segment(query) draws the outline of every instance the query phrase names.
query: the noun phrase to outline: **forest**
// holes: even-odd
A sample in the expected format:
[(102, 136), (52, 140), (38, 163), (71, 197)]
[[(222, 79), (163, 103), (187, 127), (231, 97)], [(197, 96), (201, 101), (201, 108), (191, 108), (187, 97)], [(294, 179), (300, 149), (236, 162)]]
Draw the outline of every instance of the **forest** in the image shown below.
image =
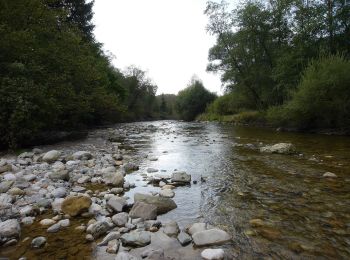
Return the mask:
[(205, 114), (201, 115), (200, 119), (226, 121), (239, 123), (258, 124), (286, 127), (298, 130), (305, 130), (327, 128), (349, 128), (350, 124), (350, 15), (350, 3), (344, 0), (309, 1), (299, 0), (273, 0), (269, 1), (244, 1), (233, 10), (225, 0), (219, 3), (212, 1), (207, 3), (206, 13), (209, 19), (207, 30), (216, 37), (216, 44), (209, 50), (209, 62), (207, 70), (221, 75), (226, 94), (218, 98), (208, 107)]
[(209, 20), (207, 31), (216, 37), (216, 43), (209, 51), (207, 71), (220, 74), (225, 94), (219, 97), (205, 89), (200, 79), (192, 79), (186, 88), (175, 95), (157, 95), (157, 86), (142, 69), (133, 65), (122, 71), (112, 64), (112, 58), (103, 48), (103, 44), (96, 40), (93, 31), (93, 1), (75, 0), (2, 0), (0, 6), (0, 147), (5, 148), (29, 144), (54, 131), (70, 131), (119, 122), (156, 119), (213, 120), (263, 124), (295, 128), (300, 130), (318, 128), (347, 128), (350, 122), (350, 5), (345, 0), (309, 1), (298, 0), (244, 1), (233, 10), (227, 2), (208, 1), (205, 13)]

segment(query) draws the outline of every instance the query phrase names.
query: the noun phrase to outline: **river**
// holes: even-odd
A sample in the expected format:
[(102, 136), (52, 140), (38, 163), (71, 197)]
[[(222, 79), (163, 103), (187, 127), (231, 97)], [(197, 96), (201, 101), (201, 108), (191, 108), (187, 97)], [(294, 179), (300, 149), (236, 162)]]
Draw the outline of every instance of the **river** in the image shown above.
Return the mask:
[[(122, 124), (114, 126), (125, 133), (118, 141), (130, 156), (137, 159), (141, 169), (126, 176), (127, 180), (136, 184), (135, 188), (124, 194), (132, 199), (135, 192), (146, 193), (152, 191), (159, 191), (158, 187), (147, 184), (141, 176), (149, 167), (159, 169), (158, 174), (170, 174), (175, 170), (185, 171), (192, 176), (193, 183), (189, 186), (176, 187), (174, 200), (178, 208), (158, 217), (161, 221), (176, 220), (182, 228), (192, 223), (204, 221), (226, 230), (233, 236), (233, 242), (226, 247), (231, 253), (232, 257), (239, 259), (324, 259), (350, 259), (350, 137), (295, 133), (277, 132), (266, 129), (198, 122), (190, 123), (175, 121), (157, 121)], [(298, 152), (292, 155), (260, 153), (259, 147), (283, 142), (292, 143)], [(87, 139), (74, 142), (67, 142), (51, 146), (49, 148), (62, 148), (101, 143), (99, 132), (104, 130), (92, 131)], [(328, 171), (336, 174), (337, 178), (326, 178), (322, 176)]]

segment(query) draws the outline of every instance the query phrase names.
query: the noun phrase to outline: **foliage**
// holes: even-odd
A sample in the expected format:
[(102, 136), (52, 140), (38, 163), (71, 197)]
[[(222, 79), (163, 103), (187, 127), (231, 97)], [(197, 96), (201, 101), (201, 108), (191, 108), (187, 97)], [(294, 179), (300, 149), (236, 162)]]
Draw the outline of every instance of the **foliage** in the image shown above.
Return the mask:
[(201, 81), (197, 79), (193, 79), (188, 86), (188, 87), (180, 91), (177, 96), (176, 103), (176, 109), (178, 113), (180, 118), (187, 121), (190, 121), (195, 119), (197, 115), (203, 113), (209, 103), (215, 99), (216, 95), (212, 93), (205, 89)]
[(341, 56), (330, 56), (312, 61), (303, 74), (301, 82), (291, 101), (280, 107), (273, 107), (268, 112), (268, 118), (276, 124), (285, 126), (296, 127), (300, 129), (317, 128), (335, 128), (348, 127), (350, 124), (350, 68), (350, 61)]

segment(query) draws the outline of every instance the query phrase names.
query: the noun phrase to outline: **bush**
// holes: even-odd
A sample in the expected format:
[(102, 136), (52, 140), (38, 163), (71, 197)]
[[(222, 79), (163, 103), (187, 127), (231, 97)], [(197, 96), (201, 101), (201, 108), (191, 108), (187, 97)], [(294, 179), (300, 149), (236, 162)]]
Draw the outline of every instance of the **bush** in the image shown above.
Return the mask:
[(301, 82), (291, 101), (280, 107), (275, 107), (268, 110), (267, 116), (268, 120), (277, 125), (296, 127), (300, 129), (325, 128), (335, 128), (348, 127), (350, 123), (350, 61), (341, 56), (328, 56), (312, 61), (306, 69), (303, 74)]
[(203, 113), (209, 103), (213, 101), (216, 97), (216, 95), (210, 92), (204, 88), (203, 84), (199, 81), (195, 79), (188, 87), (183, 90), (179, 92), (176, 101), (176, 109), (178, 112), (181, 119), (188, 121), (194, 120), (198, 114)]

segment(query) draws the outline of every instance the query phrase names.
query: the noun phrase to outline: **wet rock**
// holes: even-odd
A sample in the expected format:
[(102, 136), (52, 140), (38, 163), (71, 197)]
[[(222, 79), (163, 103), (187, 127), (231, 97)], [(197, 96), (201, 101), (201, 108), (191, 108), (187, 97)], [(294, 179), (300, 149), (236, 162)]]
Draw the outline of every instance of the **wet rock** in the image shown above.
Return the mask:
[(132, 231), (132, 232), (124, 234), (121, 236), (121, 240), (123, 245), (124, 246), (142, 247), (151, 243), (151, 233), (148, 231)]
[(180, 232), (179, 227), (177, 223), (178, 222), (172, 221), (170, 222), (166, 224), (165, 224), (163, 232), (170, 237), (177, 237), (177, 236), (179, 233)]
[(222, 230), (218, 229), (208, 229), (210, 230), (206, 230), (194, 233), (192, 237), (194, 242), (196, 246), (208, 246), (222, 244), (231, 240), (231, 238), (229, 234)]
[(127, 205), (127, 202), (125, 198), (121, 197), (113, 196), (107, 202), (107, 206), (113, 210), (115, 212), (122, 212), (124, 207)]
[(112, 219), (113, 223), (119, 227), (121, 227), (125, 226), (125, 225), (128, 221), (129, 216), (128, 213), (124, 212), (120, 213), (119, 213), (113, 216)]
[(225, 255), (224, 250), (222, 249), (206, 249), (201, 252), (201, 254), (202, 258), (206, 260), (220, 260), (224, 259)]
[(46, 242), (47, 241), (45, 237), (39, 236), (41, 237), (37, 237), (32, 240), (31, 245), (32, 248), (40, 248), (45, 246)]
[(181, 183), (190, 183), (191, 181), (191, 175), (190, 175), (185, 172), (174, 172), (172, 175), (172, 179), (171, 177), (172, 182)]
[(108, 185), (112, 185), (118, 187), (123, 187), (124, 183), (124, 176), (119, 172), (109, 172), (105, 174), (104, 175), (104, 182)]
[(295, 147), (290, 143), (277, 143), (279, 144), (272, 145), (268, 145), (260, 148), (260, 152), (270, 153), (287, 154), (292, 154), (296, 152), (295, 149)]
[(88, 182), (92, 179), (91, 178), (90, 176), (83, 176), (81, 177), (77, 180), (78, 185), (79, 184), (83, 184)]
[(55, 213), (57, 213), (61, 212), (62, 208), (62, 204), (64, 200), (64, 198), (57, 198), (51, 203), (52, 209)]
[(56, 221), (51, 219), (44, 219), (39, 222), (41, 224), (39, 225), (46, 226), (50, 226), (56, 223)]
[(177, 188), (173, 185), (167, 184), (163, 186), (162, 189), (165, 189), (163, 190), (168, 189), (172, 189), (170, 190)]
[(52, 150), (44, 154), (43, 158), (42, 156), (42, 161), (50, 163), (55, 161), (58, 160), (61, 154), (61, 152), (56, 150)]
[(103, 240), (97, 245), (99, 246), (103, 246), (107, 245), (109, 241), (116, 240), (120, 238), (121, 236), (122, 235), (118, 232), (116, 231), (112, 231), (114, 232), (111, 232), (103, 238)]
[(130, 217), (135, 218), (141, 218), (145, 220), (149, 220), (156, 219), (157, 215), (157, 206), (150, 204), (145, 203), (138, 201), (136, 201), (131, 210), (129, 213)]
[(89, 160), (93, 158), (91, 157), (93, 157), (91, 153), (86, 151), (77, 151), (79, 152), (75, 152), (72, 156), (75, 160)]
[(85, 196), (72, 196), (65, 198), (62, 204), (62, 211), (66, 214), (68, 214), (73, 217), (78, 215), (89, 210), (89, 208), (92, 203), (91, 199), (89, 197)]
[(90, 234), (87, 234), (85, 237), (86, 241), (93, 242), (94, 241), (94, 237)]
[(26, 194), (26, 192), (17, 187), (15, 187), (11, 188), (8, 192), (8, 194), (15, 196), (21, 196)]
[(175, 202), (172, 199), (163, 197), (158, 197), (150, 195), (138, 193), (137, 192), (134, 196), (134, 201), (137, 202), (142, 202), (153, 205), (157, 207), (157, 214), (162, 214), (172, 210), (176, 208), (177, 206)]
[(21, 221), (22, 224), (26, 226), (32, 225), (34, 223), (35, 217), (24, 217)]
[(160, 170), (153, 168), (147, 168), (147, 173), (152, 173), (157, 172)]
[(12, 238), (19, 238), (21, 231), (20, 225), (16, 219), (11, 219), (1, 222), (0, 223), (0, 237), (5, 239), (8, 240)]
[(281, 234), (279, 231), (273, 228), (269, 227), (262, 227), (264, 228), (260, 228), (257, 230), (258, 234), (265, 238), (269, 240), (275, 240), (279, 238), (280, 238)]
[(115, 260), (142, 260), (139, 258), (134, 256), (129, 253), (125, 252), (119, 252), (116, 257)]
[(152, 156), (148, 159), (151, 161), (158, 161), (158, 158), (154, 156)]
[(59, 170), (61, 171), (52, 172), (48, 174), (49, 179), (54, 180), (52, 181), (57, 181), (61, 180), (68, 181), (70, 177), (69, 176), (69, 172), (66, 170)]
[(323, 174), (323, 177), (326, 178), (337, 178), (337, 175), (331, 172), (327, 172)]
[(135, 165), (137, 164), (132, 163), (128, 163), (124, 165), (123, 168), (126, 172), (130, 172), (134, 171), (139, 170), (139, 166)]
[(173, 198), (175, 196), (175, 192), (170, 189), (163, 189), (165, 190), (161, 190), (159, 193), (159, 196), (169, 198)]
[(251, 226), (256, 227), (260, 227), (266, 225), (264, 221), (261, 219), (251, 219), (249, 222)]
[(116, 239), (109, 241), (107, 247), (106, 252), (112, 254), (116, 254), (118, 252), (119, 246), (119, 241)]
[(5, 204), (9, 204), (13, 202), (14, 201), (14, 197), (13, 196), (6, 193), (2, 193), (4, 194), (0, 194), (0, 205)]
[(1, 182), (0, 183), (0, 193), (6, 193), (11, 187), (14, 183), (14, 181), (3, 181)]
[(87, 232), (91, 234), (94, 238), (95, 239), (96, 239), (103, 235), (107, 233), (108, 230), (110, 230), (110, 226), (107, 221), (97, 221), (97, 222), (93, 224), (88, 227)]
[(195, 223), (193, 224), (189, 227), (188, 232), (191, 236), (192, 235), (198, 232), (205, 231), (207, 228), (207, 224), (205, 223)]
[(178, 240), (182, 246), (185, 246), (191, 243), (192, 239), (188, 234), (184, 232), (180, 232), (178, 236), (177, 237)]
[(123, 193), (124, 189), (122, 188), (112, 188), (110, 191), (111, 193), (116, 195), (121, 194)]
[(47, 229), (47, 232), (50, 233), (55, 233), (61, 230), (62, 228), (67, 227), (71, 224), (70, 223), (69, 219), (65, 219), (67, 220), (61, 220), (55, 224), (54, 224)]
[(9, 240), (5, 243), (1, 246), (3, 247), (7, 247), (16, 245), (18, 243), (17, 239), (11, 239)]

